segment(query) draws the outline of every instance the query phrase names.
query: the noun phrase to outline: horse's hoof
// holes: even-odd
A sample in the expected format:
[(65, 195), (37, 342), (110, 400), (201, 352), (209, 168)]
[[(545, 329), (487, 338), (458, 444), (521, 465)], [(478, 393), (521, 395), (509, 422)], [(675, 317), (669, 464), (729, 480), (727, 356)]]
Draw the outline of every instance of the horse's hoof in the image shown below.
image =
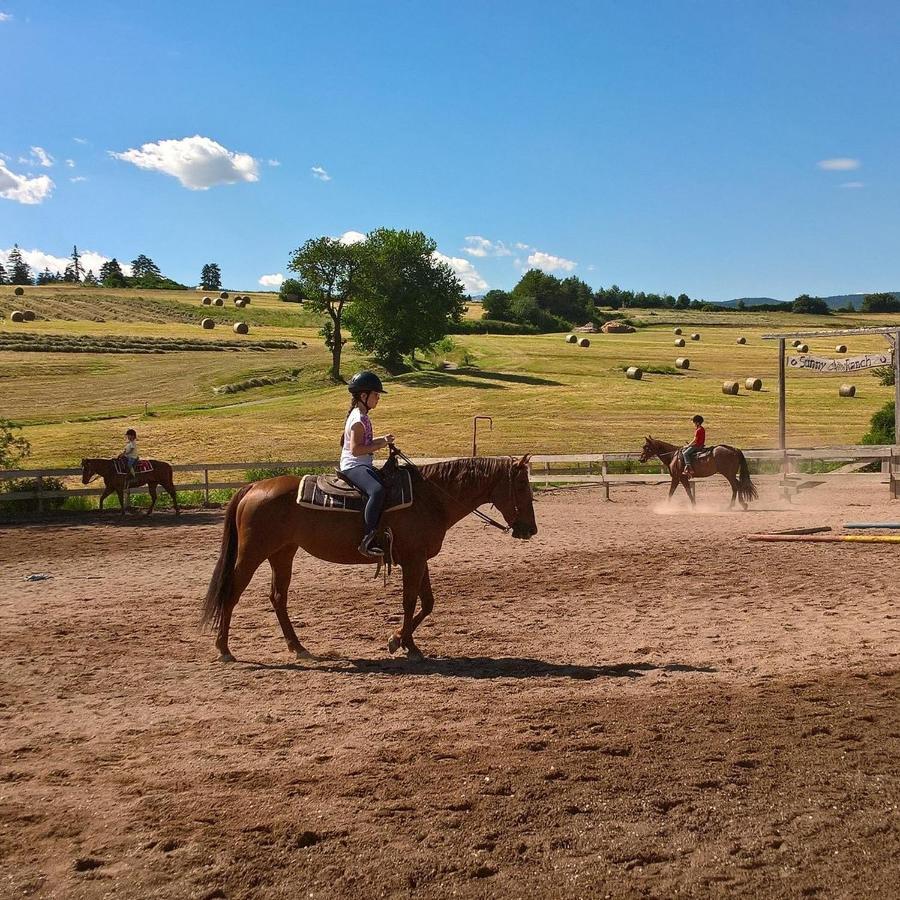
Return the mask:
[(313, 654), (303, 646), (300, 646), (293, 651), (298, 659), (314, 659)]
[(387, 644), (389, 653), (393, 654), (400, 648), (401, 644), (401, 639), (397, 634), (393, 634), (389, 639)]
[(407, 648), (407, 659), (414, 661), (421, 661), (425, 659), (424, 655), (416, 646), (411, 648)]
[(229, 663), (236, 662), (236, 658), (229, 652), (220, 654), (219, 661), (223, 663)]

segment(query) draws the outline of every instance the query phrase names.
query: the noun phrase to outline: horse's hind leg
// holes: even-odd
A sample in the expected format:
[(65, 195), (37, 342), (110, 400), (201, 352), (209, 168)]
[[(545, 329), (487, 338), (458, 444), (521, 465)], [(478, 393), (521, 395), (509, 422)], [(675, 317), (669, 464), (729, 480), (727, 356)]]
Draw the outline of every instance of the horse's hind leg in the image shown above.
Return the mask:
[(215, 645), (220, 654), (220, 662), (234, 662), (235, 658), (229, 651), (228, 643), (230, 624), (233, 611), (243, 592), (246, 588), (259, 565), (262, 560), (250, 560), (239, 552), (232, 575), (231, 596), (221, 611)]
[(681, 482), (690, 500), (692, 507), (696, 507), (696, 502), (691, 480), (683, 476), (682, 477)]
[[(739, 485), (736, 479), (732, 476), (726, 476), (732, 488), (732, 495), (729, 507), (729, 511), (734, 509), (735, 500), (738, 498), (739, 489)], [(746, 504), (742, 504), (746, 510)]]
[(172, 500), (176, 516), (180, 516), (180, 509), (178, 503), (177, 494), (172, 481), (163, 484), (163, 486), (171, 498)]
[(430, 575), (426, 561), (425, 570), (421, 582), (419, 590), (420, 606), (420, 612), (415, 615), (412, 622), (411, 630), (414, 631), (428, 615), (430, 615), (433, 609), (435, 600), (430, 581)]
[(298, 549), (297, 545), (286, 546), (268, 558), (272, 571), (270, 599), (290, 651), (296, 654), (297, 658), (310, 658), (312, 654), (301, 644), (294, 630), (287, 611), (287, 604), (289, 588), (292, 576), (292, 563)]

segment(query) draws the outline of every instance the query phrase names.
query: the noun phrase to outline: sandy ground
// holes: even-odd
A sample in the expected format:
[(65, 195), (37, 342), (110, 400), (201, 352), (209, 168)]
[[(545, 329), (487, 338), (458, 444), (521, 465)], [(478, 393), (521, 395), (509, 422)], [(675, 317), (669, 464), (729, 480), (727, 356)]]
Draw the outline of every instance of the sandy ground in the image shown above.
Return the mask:
[[(764, 496), (756, 513), (726, 514), (715, 507), (728, 496), (722, 483), (700, 486), (705, 514), (658, 511), (659, 487), (620, 488), (606, 505), (595, 490), (565, 491), (539, 499), (537, 538), (525, 545), (470, 521), (457, 526), (432, 568), (437, 610), (416, 636), (430, 658), (421, 664), (389, 658), (384, 642), (399, 618), (399, 577), (385, 588), (364, 569), (345, 569), (298, 557), (290, 607), (300, 637), (318, 658), (301, 666), (289, 657), (268, 601), (268, 572), (260, 572), (236, 611), (231, 644), (239, 663), (218, 664), (210, 635), (197, 630), (199, 603), (218, 551), (222, 513), (199, 512), (118, 523), (113, 516), (0, 529), (0, 894), (4, 897), (455, 897), (895, 896), (900, 873), (900, 623), (897, 545), (751, 544), (743, 536), (753, 530), (900, 518), (883, 487), (817, 488), (786, 512)], [(25, 583), (30, 572), (50, 572), (49, 582)]]

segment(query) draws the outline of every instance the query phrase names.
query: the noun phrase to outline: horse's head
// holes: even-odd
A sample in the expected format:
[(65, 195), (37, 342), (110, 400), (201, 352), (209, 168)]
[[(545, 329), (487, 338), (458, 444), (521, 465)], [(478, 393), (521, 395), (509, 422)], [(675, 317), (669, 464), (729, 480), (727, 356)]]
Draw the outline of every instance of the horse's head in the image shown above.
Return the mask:
[(640, 458), (640, 463), (645, 463), (657, 455), (657, 443), (651, 436), (647, 436), (645, 439)]
[(93, 461), (89, 459), (81, 459), (82, 477), (82, 483), (86, 485), (89, 483), (94, 474)]
[(519, 539), (528, 539), (537, 533), (537, 528), (533, 506), (532, 494), (529, 479), (529, 454), (518, 460), (511, 459), (505, 476), (497, 480), (490, 502), (499, 510), (506, 522), (512, 529), (512, 537)]

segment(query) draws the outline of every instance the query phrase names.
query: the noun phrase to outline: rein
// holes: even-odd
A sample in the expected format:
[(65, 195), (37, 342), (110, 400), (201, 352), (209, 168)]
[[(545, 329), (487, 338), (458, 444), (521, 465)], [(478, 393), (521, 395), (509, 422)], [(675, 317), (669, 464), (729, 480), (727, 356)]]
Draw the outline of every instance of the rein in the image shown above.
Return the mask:
[[(500, 523), (476, 508), (469, 513), (477, 517), (487, 524), (497, 528), (505, 533), (509, 531), (511, 527)], [(417, 465), (404, 453), (398, 448), (392, 444), (391, 449), (392, 454), (403, 460), (411, 469), (417, 473), (422, 480), (426, 480)], [(458, 504), (463, 503), (433, 481), (428, 481), (429, 484), (450, 500)], [(510, 492), (518, 519), (518, 505), (515, 499), (515, 494), (512, 488), (512, 473), (510, 470)]]

